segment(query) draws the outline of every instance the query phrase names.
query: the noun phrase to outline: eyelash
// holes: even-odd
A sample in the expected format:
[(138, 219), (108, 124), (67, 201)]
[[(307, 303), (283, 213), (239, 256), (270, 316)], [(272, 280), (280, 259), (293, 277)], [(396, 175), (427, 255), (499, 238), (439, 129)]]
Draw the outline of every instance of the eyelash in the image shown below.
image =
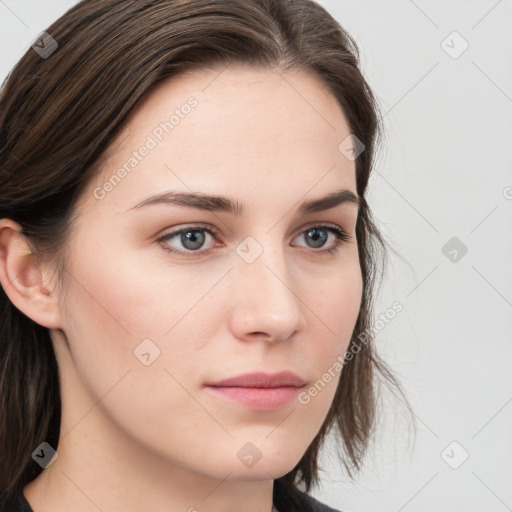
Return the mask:
[[(189, 231), (205, 231), (214, 237), (218, 235), (217, 230), (210, 225), (205, 226), (187, 226), (179, 230), (168, 233), (157, 239), (157, 242), (160, 242), (164, 250), (170, 253), (184, 256), (197, 255), (201, 255), (209, 253), (212, 249), (193, 251), (182, 251), (170, 248), (163, 243), (167, 239)], [(340, 250), (342, 245), (346, 244), (352, 240), (353, 237), (340, 228), (328, 225), (315, 225), (305, 229), (301, 234), (305, 233), (313, 229), (325, 230), (334, 234), (336, 238), (334, 246), (328, 249), (318, 249), (320, 250), (310, 249), (314, 252), (319, 253), (333, 254), (336, 253)]]

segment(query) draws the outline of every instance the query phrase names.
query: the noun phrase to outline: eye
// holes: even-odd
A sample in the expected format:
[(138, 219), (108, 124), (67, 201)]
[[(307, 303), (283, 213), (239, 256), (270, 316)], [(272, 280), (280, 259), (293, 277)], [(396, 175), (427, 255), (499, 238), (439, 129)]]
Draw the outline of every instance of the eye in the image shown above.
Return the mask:
[[(162, 247), (167, 251), (176, 254), (187, 256), (197, 253), (199, 254), (208, 252), (208, 249), (200, 251), (199, 250), (205, 242), (207, 237), (205, 233), (213, 237), (218, 233), (212, 226), (207, 227), (203, 226), (188, 226), (184, 228), (167, 234), (158, 239), (158, 242), (165, 242)], [(175, 249), (169, 247), (167, 241), (176, 238), (185, 250)]]
[[(171, 253), (186, 256), (200, 255), (208, 253), (210, 249), (200, 250), (208, 237), (205, 233), (212, 237), (218, 234), (215, 228), (208, 226), (189, 226), (166, 234), (156, 240), (162, 244), (163, 249)], [(338, 251), (342, 245), (350, 241), (352, 237), (342, 229), (336, 226), (322, 225), (316, 225), (305, 230), (300, 235), (311, 241), (310, 247), (317, 253), (325, 253), (332, 254)], [(329, 237), (329, 233), (334, 235), (333, 242), (328, 249), (315, 250), (324, 246)], [(169, 247), (169, 241), (177, 238), (177, 242), (181, 244), (182, 249)]]
[(351, 236), (342, 229), (336, 226), (324, 225), (320, 225), (316, 226), (312, 226), (299, 235), (302, 236), (307, 240), (311, 240), (313, 248), (323, 247), (328, 239), (329, 238), (328, 234), (330, 233), (334, 235), (334, 245), (330, 245), (330, 247), (317, 252), (332, 254), (338, 251), (342, 245), (349, 242), (352, 238)]

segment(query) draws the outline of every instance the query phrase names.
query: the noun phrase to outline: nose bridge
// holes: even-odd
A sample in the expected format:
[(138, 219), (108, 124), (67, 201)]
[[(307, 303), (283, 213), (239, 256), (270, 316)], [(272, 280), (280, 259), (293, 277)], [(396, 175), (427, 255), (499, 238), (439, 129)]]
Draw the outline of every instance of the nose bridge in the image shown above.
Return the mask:
[(292, 335), (295, 330), (300, 329), (304, 326), (301, 303), (292, 283), (292, 271), (282, 243), (276, 243), (276, 237), (270, 236), (248, 237), (241, 242), (236, 250), (238, 257), (235, 264), (235, 268), (238, 284), (237, 289), (241, 292), (238, 296), (236, 309), (243, 319), (243, 323), (246, 333), (255, 332), (262, 332), (274, 338), (284, 339)]

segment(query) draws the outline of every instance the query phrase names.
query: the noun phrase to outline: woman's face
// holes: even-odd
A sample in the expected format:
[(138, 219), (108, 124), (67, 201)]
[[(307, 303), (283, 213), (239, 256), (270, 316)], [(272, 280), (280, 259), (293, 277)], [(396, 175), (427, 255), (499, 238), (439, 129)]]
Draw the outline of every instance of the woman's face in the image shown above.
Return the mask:
[[(151, 459), (210, 477), (244, 480), (277, 478), (294, 468), (321, 427), (331, 405), (340, 375), (338, 362), (347, 349), (361, 303), (362, 281), (355, 230), (358, 208), (355, 201), (331, 202), (320, 209), (301, 210), (301, 205), (344, 189), (356, 195), (355, 163), (345, 150), (349, 127), (335, 99), (312, 75), (229, 68), (209, 73), (195, 72), (160, 84), (137, 109), (117, 137), (102, 170), (81, 197), (67, 262), (67, 293), (61, 297), (62, 332), (53, 329), (52, 333), (63, 381), (63, 437), (89, 438), (104, 449), (98, 439), (109, 436), (109, 457), (127, 457), (127, 448), (140, 455), (139, 464)], [(251, 372), (278, 373), (287, 370), (297, 374), (305, 384), (289, 393), (247, 390), (245, 403), (214, 391), (206, 385)], [(187, 205), (149, 198), (170, 192), (197, 196)], [(337, 245), (335, 232), (327, 228), (344, 230), (351, 238)], [(209, 195), (226, 199), (203, 201), (209, 209), (199, 208), (199, 198)], [(229, 200), (241, 211), (227, 208)]]

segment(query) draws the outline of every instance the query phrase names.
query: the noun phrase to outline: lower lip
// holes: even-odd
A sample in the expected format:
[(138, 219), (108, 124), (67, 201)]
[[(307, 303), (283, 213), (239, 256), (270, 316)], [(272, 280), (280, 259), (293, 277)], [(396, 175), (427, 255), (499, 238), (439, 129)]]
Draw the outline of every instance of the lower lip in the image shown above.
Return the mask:
[(258, 388), (236, 387), (223, 387), (207, 386), (207, 388), (220, 395), (254, 409), (261, 410), (274, 410), (283, 407), (294, 400), (301, 388), (299, 387), (288, 386), (272, 388)]

